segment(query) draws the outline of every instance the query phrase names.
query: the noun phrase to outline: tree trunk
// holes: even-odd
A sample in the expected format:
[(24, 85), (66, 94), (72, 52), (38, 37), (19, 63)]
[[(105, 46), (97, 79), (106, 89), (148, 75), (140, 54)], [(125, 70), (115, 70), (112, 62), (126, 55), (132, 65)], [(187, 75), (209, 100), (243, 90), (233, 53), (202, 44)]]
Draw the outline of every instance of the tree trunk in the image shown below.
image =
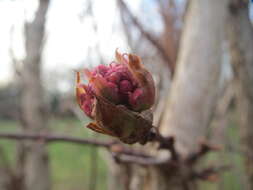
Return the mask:
[[(43, 92), (44, 94), (41, 79), (41, 57), (43, 46), (43, 42), (45, 30), (46, 15), (48, 8), (49, 0), (40, 0), (38, 8), (34, 20), (30, 23), (25, 23), (25, 40), (26, 56), (22, 70), (22, 83), (21, 110), (23, 123), (23, 128), (25, 133), (44, 133), (47, 129), (47, 124), (46, 109), (44, 101)], [(48, 154), (44, 145), (43, 141), (38, 141), (36, 142), (32, 142), (26, 143), (25, 148), (24, 173), (24, 182), (25, 190), (50, 190), (50, 180), (49, 171)]]
[[(186, 17), (186, 24), (184, 29), (178, 57), (177, 68), (175, 76), (168, 101), (167, 108), (160, 129), (162, 135), (167, 136), (171, 135), (175, 137), (175, 143), (176, 149), (183, 158), (189, 156), (189, 154), (197, 150), (201, 139), (206, 136), (206, 132), (214, 110), (217, 101), (217, 97), (219, 82), (219, 76), (222, 59), (222, 41), (224, 33), (224, 29), (226, 13), (227, 0), (192, 0), (189, 5), (188, 11)], [(161, 171), (158, 171), (158, 179), (165, 179), (158, 182), (159, 189), (164, 190), (169, 188), (174, 189), (197, 189), (196, 184), (187, 182), (184, 176), (188, 172), (182, 167), (169, 178), (165, 176)]]
[(253, 126), (252, 128), (253, 120), (253, 56), (252, 52), (253, 48), (253, 32), (252, 25), (249, 18), (248, 1), (244, 0), (230, 0), (230, 14), (228, 28), (228, 37), (230, 44), (230, 51), (236, 79), (236, 83), (237, 101), (239, 110), (240, 118), (240, 128), (242, 144), (243, 148), (246, 158), (245, 163), (245, 167), (247, 171), (248, 179), (248, 185), (247, 189), (253, 189), (253, 148)]
[(192, 0), (188, 12), (186, 19), (186, 25), (183, 33), (181, 47), (179, 55), (177, 72), (173, 83), (171, 92), (168, 103), (168, 108), (163, 122), (161, 128), (162, 133), (165, 135), (173, 135), (176, 139), (176, 147), (179, 152), (184, 155), (187, 155), (198, 147), (198, 140), (206, 135), (206, 129), (208, 125), (215, 107), (218, 85), (220, 68), (222, 59), (222, 43), (225, 20), (225, 14), (226, 0)]

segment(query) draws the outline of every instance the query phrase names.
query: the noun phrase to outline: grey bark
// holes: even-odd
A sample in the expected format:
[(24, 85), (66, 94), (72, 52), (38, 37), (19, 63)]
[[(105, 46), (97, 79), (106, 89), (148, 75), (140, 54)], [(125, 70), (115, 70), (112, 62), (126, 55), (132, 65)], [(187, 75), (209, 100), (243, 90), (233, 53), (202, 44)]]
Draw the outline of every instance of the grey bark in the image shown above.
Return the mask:
[[(21, 111), (22, 115), (22, 122), (25, 133), (44, 133), (47, 129), (47, 122), (46, 109), (43, 94), (44, 93), (41, 78), (41, 61), (43, 46), (43, 42), (45, 30), (46, 16), (49, 4), (49, 0), (40, 0), (37, 12), (33, 21), (29, 23), (25, 23), (25, 41), (26, 57), (23, 66), (21, 75), (22, 79)], [(26, 143), (25, 147), (24, 166), (24, 184), (25, 190), (50, 190), (50, 178), (49, 171), (48, 154), (45, 146), (43, 142)]]
[(248, 181), (248, 187), (245, 189), (253, 189), (253, 153), (252, 149), (253, 145), (253, 126), (252, 128), (253, 120), (253, 56), (252, 52), (253, 48), (253, 30), (252, 25), (249, 18), (248, 1), (244, 0), (230, 0), (230, 13), (227, 31), (228, 31), (228, 39), (230, 43), (231, 62), (234, 68), (235, 73), (236, 77), (236, 88), (238, 108), (240, 117), (240, 128), (242, 144), (246, 159), (245, 160), (245, 167), (247, 171)]
[[(182, 39), (179, 52), (176, 72), (167, 104), (167, 107), (161, 127), (161, 133), (165, 136), (171, 135), (175, 137), (175, 141), (176, 148), (182, 157), (185, 157), (198, 149), (200, 140), (206, 136), (208, 126), (212, 117), (215, 107), (217, 101), (219, 76), (222, 59), (222, 40), (224, 37), (224, 27), (227, 13), (226, 9), (228, 2), (227, 0), (192, 0), (189, 5), (187, 14), (185, 27), (182, 35)], [(159, 183), (160, 189), (165, 190), (170, 188), (175, 189), (185, 189), (184, 180), (184, 175), (187, 171), (184, 167), (178, 171), (175, 171), (175, 175), (168, 179), (162, 172), (158, 171), (159, 179), (166, 179)], [(188, 183), (188, 189), (195, 189), (198, 187), (193, 183)]]
[(225, 10), (227, 2), (227, 0), (192, 0), (189, 6), (188, 12), (186, 16), (186, 25), (183, 33), (181, 47), (179, 54), (178, 65), (175, 78), (173, 82), (170, 96), (168, 102), (168, 108), (162, 124), (162, 128), (161, 130), (164, 135), (173, 135), (176, 139), (176, 148), (181, 154), (186, 155), (195, 150), (198, 145), (198, 140), (202, 137), (206, 135), (206, 130), (213, 112), (216, 101), (222, 54), (222, 43), (226, 12)]

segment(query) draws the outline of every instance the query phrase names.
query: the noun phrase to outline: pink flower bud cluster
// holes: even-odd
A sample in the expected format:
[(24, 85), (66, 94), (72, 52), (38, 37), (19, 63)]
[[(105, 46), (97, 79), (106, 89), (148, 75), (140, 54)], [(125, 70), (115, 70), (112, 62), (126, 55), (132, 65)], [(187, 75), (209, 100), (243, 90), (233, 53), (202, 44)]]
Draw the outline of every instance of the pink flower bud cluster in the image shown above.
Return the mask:
[[(108, 65), (100, 65), (91, 70), (84, 69), (84, 73), (89, 80), (88, 85), (81, 84), (80, 79), (80, 72), (77, 72), (77, 83), (76, 90), (77, 100), (81, 108), (85, 114), (96, 121), (102, 113), (97, 110), (96, 106), (97, 96), (107, 101), (112, 105), (117, 106), (124, 106), (128, 110), (132, 112), (141, 112), (145, 110), (150, 109), (154, 103), (155, 97), (155, 89), (154, 82), (152, 76), (144, 67), (139, 57), (135, 55), (131, 54), (121, 54), (116, 51), (115, 55), (117, 60)], [(96, 124), (99, 123), (103, 126), (103, 121), (97, 121)], [(100, 131), (101, 130), (101, 126), (98, 127)], [(94, 127), (95, 124), (91, 125)]]

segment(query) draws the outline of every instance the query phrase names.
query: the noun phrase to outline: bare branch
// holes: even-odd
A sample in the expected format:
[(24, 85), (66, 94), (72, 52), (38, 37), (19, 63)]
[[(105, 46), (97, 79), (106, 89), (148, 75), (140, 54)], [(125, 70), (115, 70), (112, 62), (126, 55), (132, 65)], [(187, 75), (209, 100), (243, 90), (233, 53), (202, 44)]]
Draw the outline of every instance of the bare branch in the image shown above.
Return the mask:
[(189, 156), (186, 161), (189, 164), (193, 164), (195, 163), (201, 158), (209, 152), (212, 151), (217, 151), (221, 149), (220, 147), (212, 145), (205, 141), (204, 141), (200, 143), (200, 147), (198, 151), (195, 152), (190, 155)]
[[(40, 141), (43, 143), (62, 142), (66, 142), (78, 144), (83, 145), (88, 145), (107, 148), (114, 156), (116, 159), (122, 162), (129, 162), (144, 165), (149, 165), (149, 164), (153, 165), (162, 164), (166, 162), (169, 162), (169, 160), (160, 160), (155, 157), (148, 155), (143, 152), (137, 151), (131, 148), (126, 147), (122, 145), (118, 142), (112, 141), (106, 141), (91, 139), (72, 137), (60, 135), (37, 134), (31, 134), (9, 133), (0, 133), (0, 138), (4, 139), (15, 140), (27, 140)], [(168, 148), (167, 144), (171, 144), (171, 141), (165, 142), (162, 138), (161, 148)], [(158, 138), (156, 139), (151, 140), (155, 142)]]
[(218, 180), (219, 179), (218, 176), (219, 173), (226, 171), (232, 168), (230, 167), (232, 166), (224, 165), (223, 166), (215, 167), (216, 166), (211, 166), (199, 172), (193, 172), (191, 177), (193, 178), (191, 179), (197, 179), (206, 180), (212, 182), (214, 182)]
[(162, 149), (167, 149), (171, 154), (171, 158), (174, 162), (175, 161), (179, 160), (179, 156), (175, 148), (174, 144), (175, 140), (174, 137), (170, 136), (171, 137), (164, 137), (157, 131), (153, 132), (155, 131), (150, 131), (150, 133), (148, 137), (148, 142), (153, 142), (151, 141), (158, 142), (159, 144), (159, 148)]
[(162, 165), (170, 162), (172, 160), (168, 159), (159, 159), (155, 157), (151, 157), (151, 156), (146, 158), (134, 156), (128, 155), (119, 155), (115, 154), (117, 155), (113, 155), (116, 161), (119, 163), (123, 162), (124, 163), (131, 163), (138, 164), (143, 166), (158, 165)]
[(201, 144), (200, 149), (185, 160), (181, 159), (174, 146), (174, 138), (170, 137), (166, 138), (161, 136), (158, 132), (151, 131), (148, 137), (147, 142), (158, 142), (160, 148), (167, 150), (171, 153), (171, 157), (162, 157), (152, 156), (141, 151), (138, 151), (132, 148), (127, 147), (123, 145), (118, 142), (111, 140), (107, 141), (83, 138), (72, 137), (60, 135), (38, 134), (30, 134), (8, 133), (0, 133), (0, 138), (4, 139), (15, 140), (30, 140), (37, 141), (43, 143), (62, 142), (66, 142), (78, 144), (83, 145), (89, 145), (93, 146), (106, 148), (112, 155), (115, 161), (120, 164), (120, 163), (129, 164), (127, 163), (137, 164), (143, 166), (159, 166), (164, 167), (168, 169), (171, 165), (179, 170), (182, 166), (186, 166), (191, 172), (189, 174), (189, 180), (194, 180), (198, 179), (211, 181), (217, 179), (217, 174), (221, 171), (226, 169), (229, 167), (211, 167), (204, 169), (201, 171), (194, 171), (192, 165), (208, 152), (212, 150), (217, 150), (217, 148), (208, 144), (209, 143), (204, 142)]
[[(114, 156), (115, 160), (119, 162), (134, 163), (142, 165), (159, 165), (172, 162), (181, 162), (180, 156), (176, 150), (174, 145), (174, 141), (175, 141), (173, 137), (165, 137), (161, 136), (158, 132), (151, 131), (147, 138), (148, 142), (159, 142), (159, 148), (167, 150), (171, 153), (171, 158), (164, 160), (159, 159), (148, 154), (142, 151), (138, 151), (132, 148), (127, 147), (123, 145), (119, 142), (111, 140), (105, 141), (101, 140), (73, 137), (61, 135), (37, 134), (31, 134), (9, 133), (0, 133), (0, 138), (4, 139), (15, 140), (29, 140), (38, 141), (43, 143), (62, 142), (66, 142), (78, 144), (83, 145), (88, 145), (107, 148), (112, 154)], [(210, 145), (206, 142), (202, 142), (199, 150), (191, 154), (185, 161), (189, 166), (195, 163), (201, 158), (210, 151), (218, 150), (218, 148)]]
[(131, 148), (129, 148), (124, 146), (118, 142), (112, 140), (108, 141), (99, 140), (83, 138), (73, 137), (61, 135), (57, 135), (39, 134), (30, 134), (10, 133), (0, 133), (0, 138), (2, 139), (17, 140), (26, 140), (41, 141), (42, 143), (63, 142), (73, 143), (81, 145), (88, 145), (107, 148), (112, 152), (116, 154), (123, 154), (128, 155), (145, 158), (150, 157), (150, 156), (142, 152), (137, 151)]
[(134, 24), (139, 30), (142, 34), (148, 40), (155, 46), (160, 53), (162, 58), (165, 62), (167, 62), (170, 67), (172, 75), (173, 75), (173, 64), (170, 58), (166, 52), (166, 51), (163, 47), (158, 41), (158, 40), (153, 37), (150, 33), (145, 30), (138, 20), (131, 12), (123, 0), (118, 0), (119, 6), (121, 6), (122, 9), (126, 11), (126, 13), (127, 13)]
[(39, 141), (47, 143), (54, 142), (68, 142), (77, 144), (86, 145), (99, 146), (109, 148), (112, 144), (114, 142), (108, 142), (91, 139), (87, 139), (83, 138), (72, 137), (60, 135), (55, 135), (37, 134), (29, 134), (11, 133), (0, 133), (0, 138), (4, 139), (21, 140), (30, 140)]

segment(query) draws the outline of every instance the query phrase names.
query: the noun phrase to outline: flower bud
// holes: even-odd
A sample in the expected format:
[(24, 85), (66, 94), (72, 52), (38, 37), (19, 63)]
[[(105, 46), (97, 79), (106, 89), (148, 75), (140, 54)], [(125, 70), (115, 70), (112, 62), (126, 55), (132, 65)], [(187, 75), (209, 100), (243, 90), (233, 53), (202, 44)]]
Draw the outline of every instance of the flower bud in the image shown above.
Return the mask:
[(149, 110), (154, 103), (155, 97), (155, 88), (152, 76), (143, 66), (139, 57), (132, 54), (123, 54), (123, 55), (116, 51), (116, 61), (107, 66), (105, 65), (100, 65), (92, 70), (84, 69), (85, 74), (89, 80), (88, 85), (80, 84), (80, 72), (77, 72), (77, 79), (76, 94), (79, 105), (86, 115), (95, 121), (86, 126), (97, 132), (114, 136), (120, 138), (123, 142), (131, 144), (140, 141), (145, 136), (152, 126), (152, 122), (141, 116), (141, 112)]

